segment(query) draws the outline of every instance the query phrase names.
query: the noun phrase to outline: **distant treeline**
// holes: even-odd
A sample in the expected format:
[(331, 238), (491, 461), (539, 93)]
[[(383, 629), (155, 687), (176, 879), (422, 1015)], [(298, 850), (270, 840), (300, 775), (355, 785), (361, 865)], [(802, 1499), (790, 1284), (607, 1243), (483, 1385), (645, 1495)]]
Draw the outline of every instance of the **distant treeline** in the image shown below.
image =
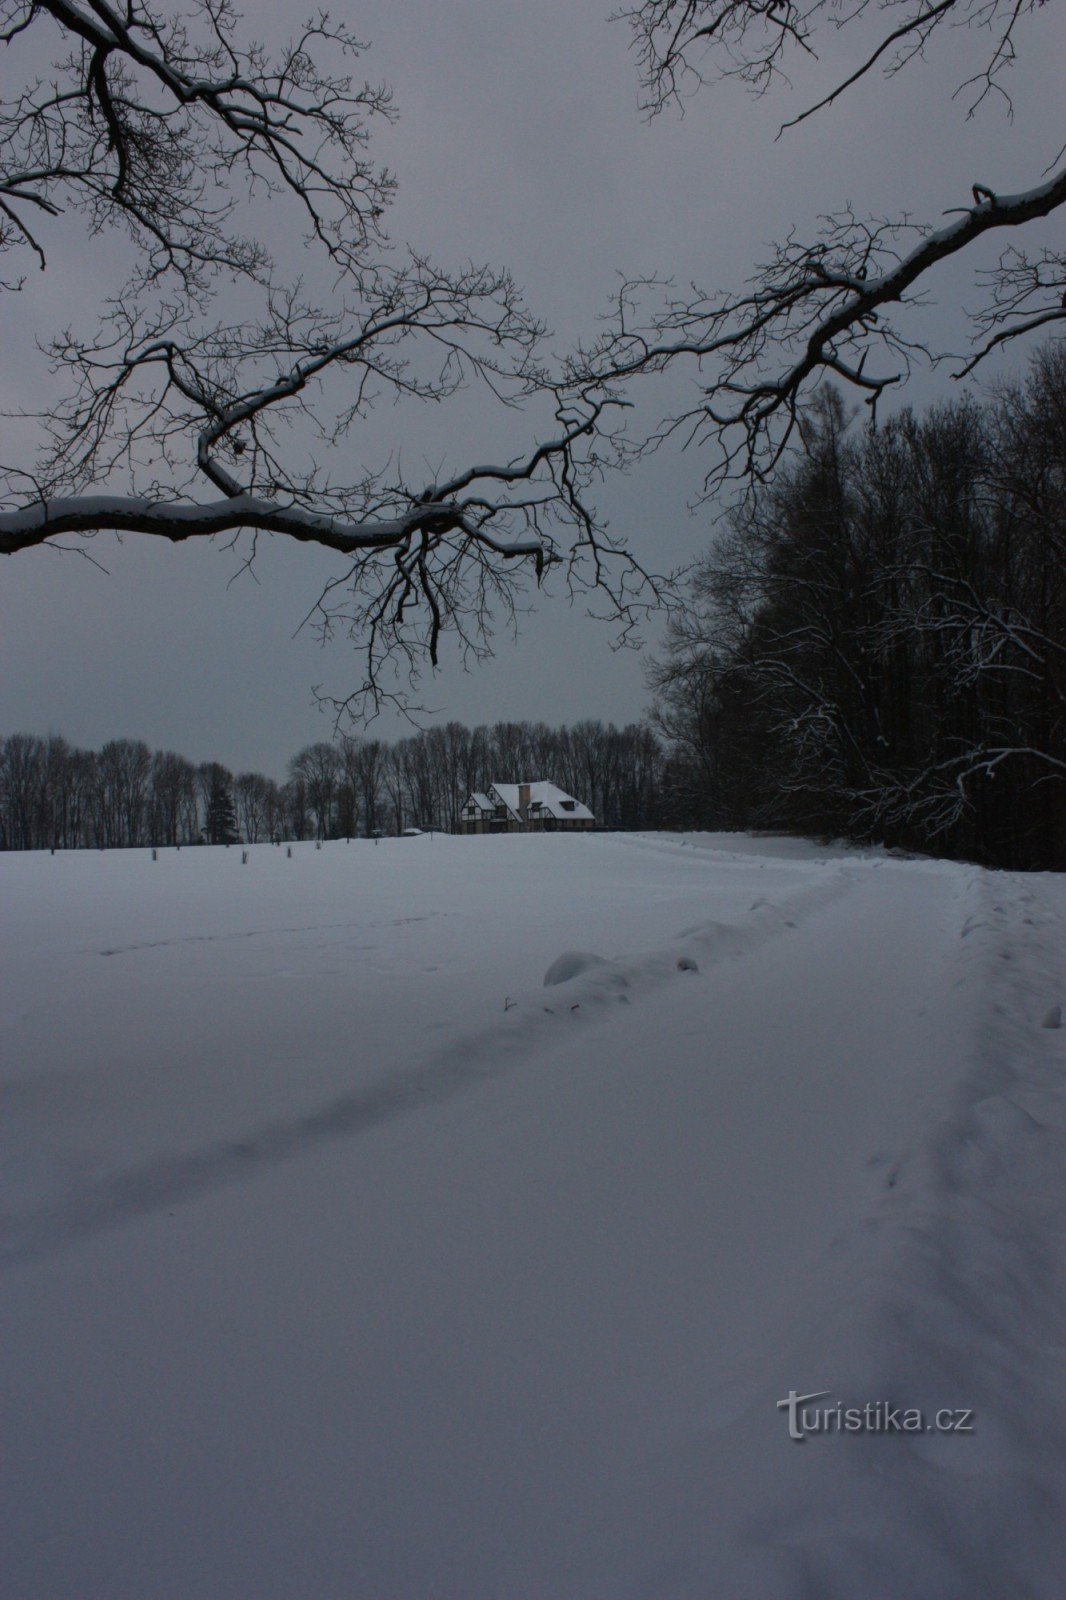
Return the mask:
[(836, 835), (974, 859), (996, 867), (1066, 867), (1066, 343), (1039, 352), (1026, 382), (1003, 388), (983, 403), (968, 400), (859, 430), (849, 426), (838, 396), (827, 391), (803, 424), (805, 451), (728, 527), (694, 574), (689, 616), (675, 621), (658, 673), (658, 727), (670, 744), (676, 812), (691, 823)]
[(550, 779), (591, 807), (600, 826), (625, 829), (662, 826), (663, 747), (645, 725), (616, 726), (589, 721), (554, 729), (542, 723), (500, 723), (471, 730), (455, 722), (391, 743), (365, 737), (311, 744), (292, 759), (284, 784), (254, 772), (233, 773), (220, 763), (196, 764), (173, 752), (152, 752), (144, 742), (120, 738), (95, 751), (76, 749), (63, 738), (14, 734), (0, 742), (0, 845), (1, 849), (104, 848), (344, 837), (416, 826), (457, 830), (461, 807), (472, 790), (486, 790), (491, 783)]

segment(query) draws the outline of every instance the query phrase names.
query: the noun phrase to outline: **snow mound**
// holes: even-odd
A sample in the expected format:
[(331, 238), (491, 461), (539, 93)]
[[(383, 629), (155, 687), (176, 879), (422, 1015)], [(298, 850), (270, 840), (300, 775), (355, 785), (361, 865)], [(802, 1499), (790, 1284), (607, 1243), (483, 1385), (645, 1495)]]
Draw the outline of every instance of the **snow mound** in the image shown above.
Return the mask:
[(593, 953), (576, 950), (568, 950), (559, 955), (546, 971), (543, 981), (545, 988), (565, 983), (588, 972), (609, 967), (615, 964), (602, 957)]

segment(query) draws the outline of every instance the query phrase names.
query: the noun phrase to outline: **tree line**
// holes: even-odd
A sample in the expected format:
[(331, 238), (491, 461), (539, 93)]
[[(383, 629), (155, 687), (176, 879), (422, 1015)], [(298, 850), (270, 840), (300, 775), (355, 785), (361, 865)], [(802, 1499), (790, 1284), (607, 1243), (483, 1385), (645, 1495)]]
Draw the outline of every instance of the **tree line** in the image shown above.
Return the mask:
[(1066, 349), (1061, 344), (1039, 351), (1025, 380), (1002, 387), (983, 401), (965, 400), (855, 431), (837, 394), (826, 390), (803, 422), (804, 451), (725, 530), (694, 572), (688, 611), (673, 624), (656, 671), (657, 724), (670, 743), (674, 818), (719, 827), (767, 827), (837, 835), (974, 859), (997, 867), (1066, 867)]
[(217, 761), (198, 765), (171, 751), (153, 751), (141, 740), (111, 740), (98, 751), (77, 749), (62, 738), (14, 734), (0, 741), (0, 849), (112, 848), (350, 837), (417, 826), (457, 831), (462, 806), (471, 790), (486, 790), (492, 783), (550, 779), (590, 806), (599, 824), (616, 829), (660, 826), (664, 752), (656, 735), (642, 723), (619, 728), (593, 720), (555, 729), (543, 723), (505, 722), (470, 729), (455, 721), (391, 743), (379, 739), (348, 737), (311, 744), (292, 758), (283, 784), (256, 772), (234, 773)]

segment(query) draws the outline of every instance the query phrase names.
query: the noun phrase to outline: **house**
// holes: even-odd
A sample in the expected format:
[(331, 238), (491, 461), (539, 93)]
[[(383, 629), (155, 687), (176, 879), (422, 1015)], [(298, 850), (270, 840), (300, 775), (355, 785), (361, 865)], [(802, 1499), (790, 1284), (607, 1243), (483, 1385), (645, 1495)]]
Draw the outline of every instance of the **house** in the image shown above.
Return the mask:
[(544, 781), (535, 783), (493, 784), (487, 793), (472, 792), (461, 812), (460, 833), (467, 834), (496, 832), (588, 830), (595, 826), (595, 818), (587, 807), (551, 782)]

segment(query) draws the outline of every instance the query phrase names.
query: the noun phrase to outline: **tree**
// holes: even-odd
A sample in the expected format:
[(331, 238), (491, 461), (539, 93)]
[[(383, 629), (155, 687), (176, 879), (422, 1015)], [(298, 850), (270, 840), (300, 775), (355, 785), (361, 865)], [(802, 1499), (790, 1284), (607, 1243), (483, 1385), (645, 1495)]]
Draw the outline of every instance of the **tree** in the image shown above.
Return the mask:
[(44, 741), (34, 736), (15, 734), (4, 740), (0, 770), (3, 800), (2, 815), (4, 847), (10, 849), (30, 849), (37, 843), (37, 826), (44, 789), (46, 751)]
[(237, 776), (234, 782), (234, 794), (240, 832), (247, 843), (254, 843), (273, 837), (280, 803), (276, 784), (261, 774), (246, 772)]
[(204, 763), (198, 770), (204, 811), (204, 837), (209, 844), (224, 846), (238, 841), (237, 822), (233, 798), (233, 776), (220, 762)]
[(193, 764), (174, 752), (156, 752), (152, 758), (151, 779), (151, 843), (175, 846), (182, 842), (189, 842), (197, 836), (197, 773)]
[[(25, 86), (0, 103), (0, 248), (7, 266), (4, 287), (27, 290), (52, 249), (77, 244), (69, 218), (124, 242), (129, 276), (94, 328), (58, 332), (46, 352), (68, 387), (38, 420), (45, 441), (39, 458), (0, 470), (0, 554), (106, 530), (175, 540), (245, 535), (249, 562), (263, 533), (324, 546), (343, 558), (312, 614), (323, 636), (347, 630), (364, 650), (363, 696), (389, 694), (387, 663), (405, 676), (438, 659), (441, 637), (449, 629), (465, 654), (487, 655), (492, 608), (512, 614), (523, 583), (561, 565), (570, 588), (591, 584), (605, 593), (623, 630), (633, 626), (655, 589), (597, 523), (585, 494), (597, 470), (596, 437), (615, 410), (616, 397), (552, 377), (541, 355), (544, 331), (507, 273), (470, 263), (454, 270), (389, 246), (384, 224), (395, 182), (370, 156), (371, 128), (394, 115), (389, 91), (353, 77), (363, 46), (323, 13), (277, 54), (247, 39), (233, 0), (193, 0), (181, 11), (161, 0), (0, 0), (0, 33), (9, 74), (25, 53)], [(378, 402), (434, 406), (474, 384), (507, 408), (531, 410), (510, 453), (495, 462), (479, 453), (448, 463), (432, 481), (410, 478), (394, 450), (385, 464), (358, 460), (360, 430)], [(262, 240), (287, 230), (302, 225), (308, 245), (299, 280), (287, 281)], [(42, 49), (54, 56), (48, 72), (33, 73)], [(454, 451), (452, 426), (439, 459)]]
[[(827, 205), (820, 229), (805, 240), (798, 231), (779, 244), (740, 292), (726, 295), (699, 286), (682, 296), (661, 279), (630, 280), (621, 287), (613, 326), (573, 364), (575, 379), (619, 388), (641, 375), (691, 363), (698, 371), (695, 403), (663, 422), (650, 442), (672, 435), (709, 444), (708, 495), (733, 478), (755, 486), (770, 474), (794, 436), (805, 401), (832, 375), (874, 407), (887, 389), (905, 380), (919, 355), (938, 359), (946, 353), (925, 348), (906, 313), (925, 295), (933, 267), (966, 253), (989, 235), (1010, 237), (994, 267), (976, 272), (971, 349), (954, 362), (954, 377), (971, 373), (994, 349), (1066, 319), (1066, 257), (1042, 223), (1066, 203), (1066, 173), (1061, 150), (1047, 152), (1053, 166), (1017, 185), (1020, 193), (996, 194), (979, 181), (945, 226), (914, 223), (909, 216), (873, 218)], [(987, 100), (1000, 99), (1010, 116), (1009, 70), (1029, 26), (1040, 49), (1040, 26), (1053, 27), (1055, 9), (1039, 0), (872, 0), (841, 11), (829, 0), (642, 0), (619, 14), (634, 31), (648, 115), (654, 116), (713, 78), (737, 78), (761, 96), (783, 84), (792, 56), (814, 56), (822, 43), (839, 51), (839, 32), (846, 26), (859, 48), (830, 91), (785, 124), (782, 131), (824, 110), (877, 71), (892, 78), (920, 55), (933, 36), (956, 24), (988, 35), (984, 66), (958, 88), (969, 116)]]
[(109, 846), (132, 847), (145, 843), (152, 760), (151, 752), (144, 742), (119, 738), (104, 745), (97, 759), (97, 795), (104, 843)]
[(281, 793), (282, 802), (281, 831), (288, 837), (300, 842), (308, 837), (310, 828), (306, 782), (301, 775), (294, 775), (283, 787)]
[(295, 783), (302, 783), (307, 806), (312, 814), (315, 835), (319, 840), (332, 836), (334, 803), (342, 768), (342, 757), (334, 745), (320, 741), (301, 751), (289, 764), (290, 779)]
[(907, 412), (856, 434), (838, 396), (826, 395), (803, 427), (806, 448), (734, 522), (693, 574), (690, 611), (674, 622), (657, 676), (661, 725), (671, 739), (691, 817), (732, 826), (770, 825), (967, 855), (998, 866), (1061, 867), (1066, 849), (1062, 800), (1066, 771), (1066, 496), (1066, 350), (1040, 351), (1026, 383), (1005, 386), (994, 401), (935, 407), (922, 418)]
[(354, 811), (362, 816), (364, 832), (369, 836), (379, 829), (387, 748), (381, 740), (344, 738), (340, 741), (345, 782), (351, 786), (355, 796)]

